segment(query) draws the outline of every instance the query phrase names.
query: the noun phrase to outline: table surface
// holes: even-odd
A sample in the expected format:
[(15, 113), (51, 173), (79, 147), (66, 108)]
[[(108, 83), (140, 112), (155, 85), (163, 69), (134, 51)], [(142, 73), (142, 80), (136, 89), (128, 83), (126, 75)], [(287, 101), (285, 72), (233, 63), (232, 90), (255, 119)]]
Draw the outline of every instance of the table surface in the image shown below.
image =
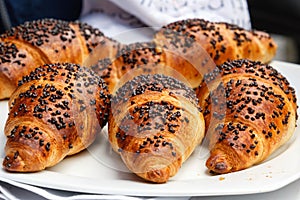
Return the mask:
[(264, 193), (253, 194), (243, 195), (226, 196), (208, 197), (193, 197), (190, 199), (195, 200), (242, 200), (284, 200), (299, 200), (300, 198), (300, 180), (298, 180), (278, 190), (272, 192)]

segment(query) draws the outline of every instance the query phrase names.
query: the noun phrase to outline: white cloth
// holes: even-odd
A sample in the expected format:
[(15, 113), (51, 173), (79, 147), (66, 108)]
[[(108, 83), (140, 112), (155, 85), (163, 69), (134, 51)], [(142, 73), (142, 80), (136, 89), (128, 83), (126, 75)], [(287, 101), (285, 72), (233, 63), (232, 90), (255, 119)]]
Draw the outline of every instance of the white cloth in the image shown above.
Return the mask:
[(144, 27), (150, 27), (154, 30), (156, 30), (162, 26), (181, 19), (194, 18), (201, 18), (212, 21), (221, 21), (235, 24), (249, 30), (251, 25), (247, 2), (246, 0), (84, 0), (83, 8), (80, 20), (100, 29), (106, 36), (113, 36), (132, 29)]
[(21, 183), (0, 177), (0, 199), (9, 200), (44, 200), (48, 199), (53, 200), (187, 200), (191, 197), (136, 197), (121, 195), (94, 194), (85, 194), (67, 191), (56, 190), (52, 189), (43, 188), (30, 185)]

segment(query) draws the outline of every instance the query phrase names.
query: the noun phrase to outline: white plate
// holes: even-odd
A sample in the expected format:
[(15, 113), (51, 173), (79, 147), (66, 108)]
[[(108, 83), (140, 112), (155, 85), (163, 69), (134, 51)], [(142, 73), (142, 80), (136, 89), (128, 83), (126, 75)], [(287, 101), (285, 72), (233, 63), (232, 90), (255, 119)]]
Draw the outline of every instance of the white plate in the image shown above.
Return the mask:
[[(133, 174), (129, 173), (124, 166), (118, 155), (112, 151), (104, 134), (100, 134), (95, 143), (87, 150), (80, 153), (72, 157), (68, 157), (56, 166), (37, 173), (10, 173), (0, 169), (0, 176), (12, 180), (33, 185), (56, 189), (81, 192), (103, 194), (117, 194), (139, 196), (203, 196), (222, 195), (243, 194), (258, 193), (272, 191), (280, 188), (300, 178), (300, 160), (299, 156), (300, 148), (300, 131), (298, 122), (298, 127), (292, 139), (276, 152), (266, 161), (258, 165), (245, 170), (224, 175), (213, 176), (208, 173), (205, 167), (205, 161), (208, 155), (206, 150), (200, 146), (182, 167), (177, 175), (173, 177), (166, 184), (154, 184), (145, 182)], [(293, 64), (276, 61), (270, 64), (275, 67), (283, 74), (287, 77), (291, 84), (297, 91), (297, 96), (300, 97), (299, 92), (296, 87), (300, 85), (300, 66)], [(3, 160), (4, 155), (3, 148), (5, 143), (5, 139), (3, 129), (7, 116), (7, 101), (1, 101), (0, 106), (1, 113), (0, 120), (0, 155)]]

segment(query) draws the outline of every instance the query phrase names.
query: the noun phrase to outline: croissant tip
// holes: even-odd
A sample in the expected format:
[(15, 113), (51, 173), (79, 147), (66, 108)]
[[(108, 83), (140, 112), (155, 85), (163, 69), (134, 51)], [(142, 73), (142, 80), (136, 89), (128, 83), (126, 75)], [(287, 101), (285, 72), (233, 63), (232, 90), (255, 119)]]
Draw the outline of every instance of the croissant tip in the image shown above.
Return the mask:
[(3, 160), (2, 165), (4, 169), (10, 172), (30, 172), (39, 171), (39, 165), (33, 165), (34, 162), (30, 163), (28, 163), (28, 161), (21, 159), (23, 158), (19, 155), (19, 151), (14, 152), (16, 153), (11, 152), (6, 155)]
[(210, 171), (210, 173), (217, 174), (224, 174), (230, 172), (231, 172), (232, 168), (230, 164), (225, 158), (218, 156), (214, 156), (216, 157), (210, 157), (207, 161), (206, 165)]
[(211, 173), (214, 174), (222, 174), (229, 173), (231, 169), (225, 162), (217, 162), (219, 163), (215, 163), (210, 166), (209, 167)]
[(148, 172), (147, 173), (147, 179), (152, 182), (160, 183), (164, 183), (167, 182), (170, 177), (169, 171), (164, 170), (160, 169), (155, 169), (153, 170), (152, 170)]
[(18, 169), (22, 168), (21, 164), (19, 160), (16, 160), (16, 158), (14, 156), (6, 155), (3, 161), (2, 165), (5, 170), (12, 171), (16, 171), (16, 169)]

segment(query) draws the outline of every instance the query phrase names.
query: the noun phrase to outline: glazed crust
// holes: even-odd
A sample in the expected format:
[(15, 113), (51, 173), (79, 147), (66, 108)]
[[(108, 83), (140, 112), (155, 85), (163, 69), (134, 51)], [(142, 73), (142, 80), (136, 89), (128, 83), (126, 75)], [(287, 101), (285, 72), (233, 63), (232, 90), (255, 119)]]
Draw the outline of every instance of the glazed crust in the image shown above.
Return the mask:
[(223, 64), (226, 60), (247, 59), (268, 63), (275, 55), (277, 46), (271, 36), (265, 32), (253, 30), (249, 31), (232, 24), (221, 22), (212, 22), (197, 18), (195, 19), (188, 19), (174, 22), (162, 27), (154, 36), (154, 40), (158, 45), (173, 51), (185, 52), (196, 51), (194, 52), (200, 51), (201, 47), (206, 51), (217, 65)]
[[(31, 21), (15, 27), (0, 36), (0, 99), (9, 98), (11, 94), (18, 84), (19, 79), (28, 74), (35, 68), (44, 64), (61, 63), (65, 63), (65, 62), (88, 66), (95, 64), (100, 59), (108, 57), (115, 57), (117, 50), (121, 44), (116, 41), (104, 36), (102, 32), (85, 23), (75, 22), (70, 22), (53, 19), (43, 19), (41, 20)], [(11, 87), (6, 87), (7, 84)]]
[(112, 98), (112, 108), (109, 119), (108, 127), (109, 139), (113, 149), (119, 154), (129, 170), (146, 180), (151, 182), (162, 183), (166, 182), (177, 173), (183, 163), (192, 153), (197, 145), (199, 145), (204, 135), (204, 120), (197, 103), (198, 101), (193, 90), (189, 88), (177, 80), (163, 75), (156, 74), (154, 75), (140, 75), (127, 82), (120, 88)]
[[(206, 165), (210, 171), (219, 174), (227, 173), (244, 169), (250, 167), (263, 161), (270, 156), (273, 152), (290, 139), (294, 132), (296, 124), (297, 114), (297, 109), (295, 91), (290, 85), (286, 78), (271, 66), (258, 62), (246, 60), (234, 60), (236, 61), (226, 62), (218, 68), (215, 72), (208, 75), (196, 92), (200, 100), (200, 105), (203, 106), (203, 112), (206, 125), (206, 134), (210, 141), (210, 156), (207, 161)], [(221, 75), (221, 81), (217, 79), (217, 75)]]
[(138, 42), (122, 46), (119, 50), (115, 59), (106, 58), (106, 59), (99, 60), (97, 64), (92, 66), (91, 68), (106, 81), (112, 93), (128, 80), (141, 74), (154, 74), (158, 73), (173, 77), (179, 80), (192, 88), (196, 88), (201, 82), (203, 78), (203, 75), (211, 71), (216, 67), (215, 64), (205, 52), (191, 53), (189, 55), (171, 51), (158, 45), (153, 42)]
[(90, 145), (94, 140), (96, 135), (108, 121), (108, 111), (110, 107), (110, 97), (106, 84), (97, 76), (92, 71), (74, 64), (51, 64), (38, 67), (27, 76), (24, 76), (18, 87), (9, 100), (9, 116), (6, 122), (4, 131), (7, 138), (5, 149), (6, 156), (3, 161), (3, 166), (7, 171), (28, 172), (39, 171), (51, 166), (55, 165), (68, 155), (72, 155), (81, 151)]

